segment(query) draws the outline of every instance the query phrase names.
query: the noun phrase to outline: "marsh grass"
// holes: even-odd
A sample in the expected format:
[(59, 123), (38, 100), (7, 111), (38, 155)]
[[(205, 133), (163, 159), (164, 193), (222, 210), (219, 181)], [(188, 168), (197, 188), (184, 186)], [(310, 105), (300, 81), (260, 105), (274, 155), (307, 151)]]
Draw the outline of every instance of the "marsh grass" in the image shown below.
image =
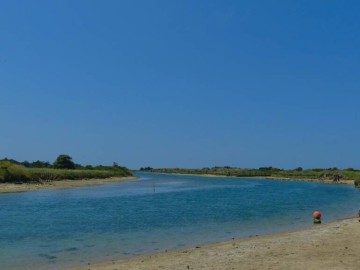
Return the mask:
[(42, 182), (46, 181), (67, 180), (92, 179), (97, 178), (104, 179), (102, 178), (119, 177), (124, 177), (132, 175), (130, 171), (124, 167), (120, 167), (111, 169), (95, 170), (80, 169), (70, 170), (60, 169), (38, 168), (27, 168), (18, 164), (14, 164), (8, 161), (2, 161), (0, 168), (0, 182)]
[(194, 169), (182, 169), (178, 168), (168, 169), (155, 169), (143, 170), (146, 171), (161, 173), (174, 173), (185, 174), (208, 175), (236, 177), (269, 177), (289, 179), (302, 179), (325, 180), (354, 180), (355, 185), (360, 186), (360, 171), (358, 170), (319, 169), (302, 170), (282, 170), (274, 168), (269, 167), (264, 169), (245, 169), (226, 167), (212, 167), (214, 168)]

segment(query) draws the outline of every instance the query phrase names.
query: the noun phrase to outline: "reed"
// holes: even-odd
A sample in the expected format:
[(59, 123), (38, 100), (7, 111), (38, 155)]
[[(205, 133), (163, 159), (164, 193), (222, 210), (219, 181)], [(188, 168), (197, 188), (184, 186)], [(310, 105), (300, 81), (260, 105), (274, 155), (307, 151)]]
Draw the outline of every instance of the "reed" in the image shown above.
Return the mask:
[(41, 182), (45, 181), (68, 180), (91, 179), (98, 178), (100, 179), (114, 177), (121, 177), (132, 176), (131, 172), (127, 169), (123, 167), (119, 167), (115, 168), (99, 170), (77, 169), (71, 170), (61, 169), (39, 168), (27, 168), (18, 164), (14, 164), (8, 161), (2, 161), (0, 168), (0, 182)]

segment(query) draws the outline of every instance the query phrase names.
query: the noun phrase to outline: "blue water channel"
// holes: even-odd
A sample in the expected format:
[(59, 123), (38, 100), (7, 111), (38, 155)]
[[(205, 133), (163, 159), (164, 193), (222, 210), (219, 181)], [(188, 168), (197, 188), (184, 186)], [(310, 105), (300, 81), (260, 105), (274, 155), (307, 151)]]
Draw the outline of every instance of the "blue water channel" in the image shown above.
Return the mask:
[(0, 269), (14, 270), (25, 269), (61, 269), (70, 266), (184, 248), (232, 239), (311, 226), (313, 210), (321, 210), (324, 222), (355, 216), (360, 206), (360, 190), (350, 186), (314, 183), (279, 181), (259, 179), (205, 177), (151, 174), (139, 174), (138, 180), (92, 187), (7, 194), (0, 194)]

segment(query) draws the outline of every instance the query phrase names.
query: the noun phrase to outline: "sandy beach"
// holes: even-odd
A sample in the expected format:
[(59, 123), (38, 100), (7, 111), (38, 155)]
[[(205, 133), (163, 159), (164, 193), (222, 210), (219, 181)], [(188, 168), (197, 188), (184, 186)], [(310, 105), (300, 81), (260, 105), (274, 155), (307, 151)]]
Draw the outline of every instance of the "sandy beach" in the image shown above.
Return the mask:
[(244, 269), (279, 269), (283, 270), (296, 269), (335, 269), (339, 270), (350, 269), (360, 269), (360, 223), (357, 218), (353, 218), (320, 225), (316, 225), (300, 230), (231, 241), (172, 252), (167, 252), (149, 256), (134, 257), (130, 259), (104, 262), (97, 264), (89, 264), (66, 269), (70, 270), (137, 270), (168, 269), (211, 269), (215, 270), (223, 269), (227, 270)]
[(0, 193), (22, 192), (31, 191), (42, 190), (63, 189), (81, 187), (101, 185), (108, 183), (113, 183), (126, 181), (130, 180), (137, 179), (137, 177), (112, 177), (114, 178), (100, 179), (95, 179), (73, 180), (61, 180), (53, 181), (38, 183), (24, 183), (20, 184), (6, 183), (0, 183)]

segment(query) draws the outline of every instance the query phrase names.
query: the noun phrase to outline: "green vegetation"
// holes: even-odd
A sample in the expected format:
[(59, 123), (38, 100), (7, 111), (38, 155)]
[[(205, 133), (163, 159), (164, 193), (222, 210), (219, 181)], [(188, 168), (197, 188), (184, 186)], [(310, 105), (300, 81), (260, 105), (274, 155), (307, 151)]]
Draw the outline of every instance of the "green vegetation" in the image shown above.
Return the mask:
[(356, 187), (360, 187), (360, 179), (356, 179), (354, 182), (354, 183)]
[(37, 161), (31, 163), (26, 161), (24, 162), (19, 162), (15, 160), (7, 160), (9, 159), (0, 160), (0, 182), (11, 182), (15, 183), (26, 182), (35, 182), (52, 181), (65, 179), (70, 180), (89, 179), (98, 178), (100, 179), (112, 177), (122, 177), (131, 176), (132, 174), (128, 168), (119, 166), (115, 163), (111, 166), (102, 166), (104, 165), (94, 166), (88, 165), (84, 167), (73, 162), (71, 157), (67, 155), (60, 155), (52, 165), (48, 162)]
[(150, 167), (140, 168), (140, 171), (160, 173), (174, 173), (185, 174), (206, 175), (225, 176), (234, 177), (268, 177), (290, 179), (300, 179), (327, 180), (331, 180), (335, 182), (342, 180), (354, 180), (355, 185), (360, 187), (360, 170), (356, 170), (352, 168), (341, 170), (337, 168), (320, 169), (320, 168), (305, 170), (303, 168), (299, 167), (292, 170), (286, 170), (270, 167), (262, 167), (258, 169), (245, 169), (226, 166), (224, 167), (218, 167), (198, 169), (163, 168), (155, 169)]
[(75, 164), (72, 160), (72, 158), (68, 155), (63, 154), (58, 156), (53, 165), (54, 168), (59, 169), (75, 169)]

